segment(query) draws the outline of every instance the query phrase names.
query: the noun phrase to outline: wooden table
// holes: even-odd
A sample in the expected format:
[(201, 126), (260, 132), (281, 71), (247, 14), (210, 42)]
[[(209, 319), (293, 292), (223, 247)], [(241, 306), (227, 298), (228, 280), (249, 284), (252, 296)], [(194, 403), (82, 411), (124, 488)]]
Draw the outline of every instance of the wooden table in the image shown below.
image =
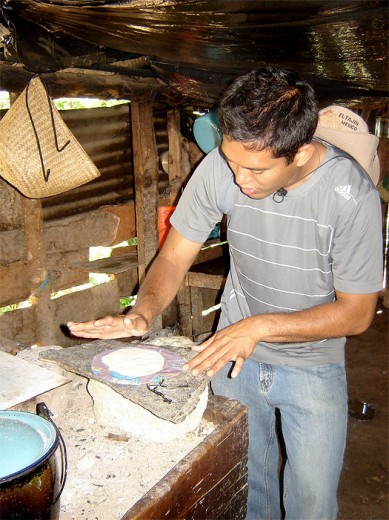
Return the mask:
[(173, 468), (123, 516), (121, 520), (160, 520), (164, 519), (177, 520), (181, 519), (190, 520), (239, 520), (245, 518), (247, 494), (247, 470), (248, 424), (247, 408), (235, 401), (219, 397), (211, 396), (204, 416), (215, 424), (215, 430)]

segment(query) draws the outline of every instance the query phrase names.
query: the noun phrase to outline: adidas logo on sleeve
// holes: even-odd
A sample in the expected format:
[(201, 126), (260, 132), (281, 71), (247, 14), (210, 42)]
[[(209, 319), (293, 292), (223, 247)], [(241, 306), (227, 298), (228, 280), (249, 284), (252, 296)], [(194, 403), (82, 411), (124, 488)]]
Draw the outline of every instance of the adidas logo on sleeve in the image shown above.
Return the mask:
[(336, 192), (340, 195), (347, 200), (351, 200), (353, 198), (351, 194), (351, 185), (344, 185), (346, 186), (341, 186), (335, 187), (335, 192)]

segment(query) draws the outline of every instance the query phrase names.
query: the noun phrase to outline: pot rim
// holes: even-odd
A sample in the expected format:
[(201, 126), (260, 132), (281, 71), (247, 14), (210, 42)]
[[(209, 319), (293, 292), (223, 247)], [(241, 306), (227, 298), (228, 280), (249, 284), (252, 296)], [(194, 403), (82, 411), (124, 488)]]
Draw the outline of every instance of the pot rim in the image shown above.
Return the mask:
[[(58, 431), (52, 423), (46, 419), (35, 414), (29, 412), (10, 410), (0, 411), (0, 444), (3, 455), (0, 461), (0, 486), (22, 477), (37, 469), (41, 464), (51, 457), (58, 447), (59, 439)], [(9, 468), (7, 471), (7, 463)]]

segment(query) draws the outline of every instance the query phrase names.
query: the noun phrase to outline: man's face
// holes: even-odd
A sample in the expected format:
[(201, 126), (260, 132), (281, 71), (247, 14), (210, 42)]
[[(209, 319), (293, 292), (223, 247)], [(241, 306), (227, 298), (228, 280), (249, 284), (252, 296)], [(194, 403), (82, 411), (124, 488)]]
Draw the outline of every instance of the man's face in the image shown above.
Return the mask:
[(230, 140), (224, 136), (222, 144), (220, 148), (220, 153), (226, 161), (234, 175), (235, 181), (243, 193), (254, 199), (261, 199), (273, 194), (282, 187), (288, 189), (298, 182), (301, 173), (294, 161), (287, 165), (285, 158), (274, 158), (270, 150), (266, 149), (259, 151), (253, 151), (247, 150), (241, 142)]

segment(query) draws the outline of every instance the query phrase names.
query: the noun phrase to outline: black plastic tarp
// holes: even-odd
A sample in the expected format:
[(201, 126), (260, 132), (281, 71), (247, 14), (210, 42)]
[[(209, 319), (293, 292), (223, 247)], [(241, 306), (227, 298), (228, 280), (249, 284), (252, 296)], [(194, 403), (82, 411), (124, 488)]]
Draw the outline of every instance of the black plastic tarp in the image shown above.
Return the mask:
[[(148, 1), (14, 0), (1, 0), (1, 22), (9, 33), (4, 41), (5, 59), (22, 63), (26, 69), (35, 72), (57, 71), (69, 67), (78, 67), (115, 70), (115, 63), (133, 63), (124, 73), (159, 77), (171, 87), (171, 92), (199, 104), (213, 104), (225, 83), (238, 74), (266, 65), (282, 66), (295, 70), (313, 82), (323, 97), (335, 101), (342, 99), (384, 99), (388, 92), (388, 37), (387, 33), (388, 1), (364, 1), (358, 0), (286, 1), (200, 1), (196, 0)], [(141, 57), (146, 57), (141, 68), (136, 60)]]

